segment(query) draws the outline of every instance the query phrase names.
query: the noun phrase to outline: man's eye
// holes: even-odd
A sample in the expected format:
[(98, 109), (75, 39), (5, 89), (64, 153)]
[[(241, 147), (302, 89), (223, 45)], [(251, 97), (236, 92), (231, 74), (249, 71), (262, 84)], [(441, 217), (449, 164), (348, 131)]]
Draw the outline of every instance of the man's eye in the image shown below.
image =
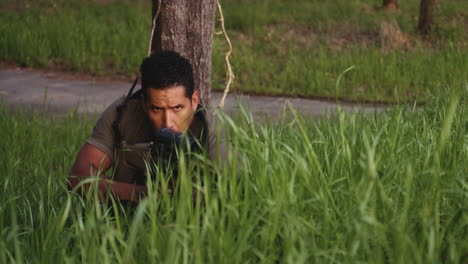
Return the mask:
[(178, 105), (180, 106), (175, 106), (175, 110), (181, 110), (182, 108), (182, 106)]
[(162, 108), (156, 106), (152, 106), (152, 110), (155, 111), (160, 111)]

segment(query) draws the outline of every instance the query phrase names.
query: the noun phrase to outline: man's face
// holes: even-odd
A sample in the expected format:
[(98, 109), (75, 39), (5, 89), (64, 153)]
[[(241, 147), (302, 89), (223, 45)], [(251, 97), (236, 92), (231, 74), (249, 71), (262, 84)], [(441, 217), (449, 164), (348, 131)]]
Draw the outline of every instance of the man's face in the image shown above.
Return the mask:
[(147, 98), (142, 100), (143, 107), (149, 118), (155, 130), (158, 130), (164, 127), (169, 128), (175, 132), (185, 133), (190, 126), (194, 113), (198, 106), (199, 94), (196, 90), (194, 92), (191, 99), (185, 96), (185, 87), (180, 85), (161, 89), (147, 88)]

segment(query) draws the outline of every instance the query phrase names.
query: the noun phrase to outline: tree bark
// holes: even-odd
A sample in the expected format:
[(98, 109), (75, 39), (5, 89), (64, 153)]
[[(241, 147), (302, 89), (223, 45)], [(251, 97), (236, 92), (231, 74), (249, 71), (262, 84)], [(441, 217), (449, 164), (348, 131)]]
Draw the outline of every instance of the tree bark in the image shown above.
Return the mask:
[[(214, 27), (215, 9), (215, 0), (152, 0), (152, 13), (153, 21), (159, 7), (159, 13), (153, 35), (151, 51), (172, 50), (178, 52), (189, 60), (193, 67), (194, 75), (195, 89), (199, 91), (201, 96), (201, 103), (205, 106), (209, 105), (211, 93), (211, 66), (212, 40)], [(161, 5), (158, 7), (160, 1)]]
[(436, 25), (436, 17), (438, 10), (438, 0), (421, 0), (420, 7), (420, 14), (419, 18), (418, 29), (421, 34), (426, 35), (433, 31), (435, 29)]
[(384, 0), (383, 6), (385, 11), (395, 11), (399, 9), (399, 0)]

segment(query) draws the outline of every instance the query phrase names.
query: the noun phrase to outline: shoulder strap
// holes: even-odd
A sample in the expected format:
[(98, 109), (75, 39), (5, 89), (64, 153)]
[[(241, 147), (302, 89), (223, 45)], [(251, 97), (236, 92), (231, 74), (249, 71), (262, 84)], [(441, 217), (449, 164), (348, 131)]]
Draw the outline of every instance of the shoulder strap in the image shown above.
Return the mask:
[(137, 76), (134, 81), (128, 93), (123, 102), (119, 105), (118, 105), (116, 110), (117, 112), (116, 118), (113, 123), (112, 126), (115, 135), (114, 144), (115, 148), (120, 148), (121, 142), (121, 136), (120, 129), (119, 129), (124, 109), (131, 98), (135, 87), (138, 82), (138, 76)]
[(131, 87), (131, 88), (128, 93), (125, 99), (123, 104), (125, 104), (131, 97), (133, 93), (133, 91), (135, 87), (138, 82), (138, 76), (137, 76), (134, 81)]

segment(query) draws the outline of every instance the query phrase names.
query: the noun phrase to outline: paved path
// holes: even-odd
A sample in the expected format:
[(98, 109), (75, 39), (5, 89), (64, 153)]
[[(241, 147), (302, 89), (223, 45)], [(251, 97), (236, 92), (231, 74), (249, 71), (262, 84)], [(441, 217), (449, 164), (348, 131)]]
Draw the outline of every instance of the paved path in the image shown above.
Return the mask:
[[(48, 111), (55, 113), (65, 113), (72, 110), (76, 110), (81, 113), (99, 113), (117, 98), (127, 93), (132, 83), (120, 82), (103, 82), (88, 80), (69, 80), (61, 79), (59, 73), (49, 72), (36, 72), (19, 69), (0, 69), (0, 97), (6, 105), (15, 107), (22, 106), (42, 107), (47, 106)], [(230, 94), (227, 99), (224, 110), (230, 114), (236, 113), (239, 109), (239, 103), (251, 110), (256, 119), (266, 117), (276, 118), (280, 116), (288, 100), (298, 111), (305, 115), (317, 116), (327, 112), (335, 112), (337, 107), (334, 103), (308, 99), (260, 96), (251, 96)], [(377, 110), (382, 107), (344, 104), (340, 106), (347, 111), (359, 110), (368, 112)], [(222, 96), (221, 92), (213, 92), (212, 97), (213, 104), (217, 104)]]

